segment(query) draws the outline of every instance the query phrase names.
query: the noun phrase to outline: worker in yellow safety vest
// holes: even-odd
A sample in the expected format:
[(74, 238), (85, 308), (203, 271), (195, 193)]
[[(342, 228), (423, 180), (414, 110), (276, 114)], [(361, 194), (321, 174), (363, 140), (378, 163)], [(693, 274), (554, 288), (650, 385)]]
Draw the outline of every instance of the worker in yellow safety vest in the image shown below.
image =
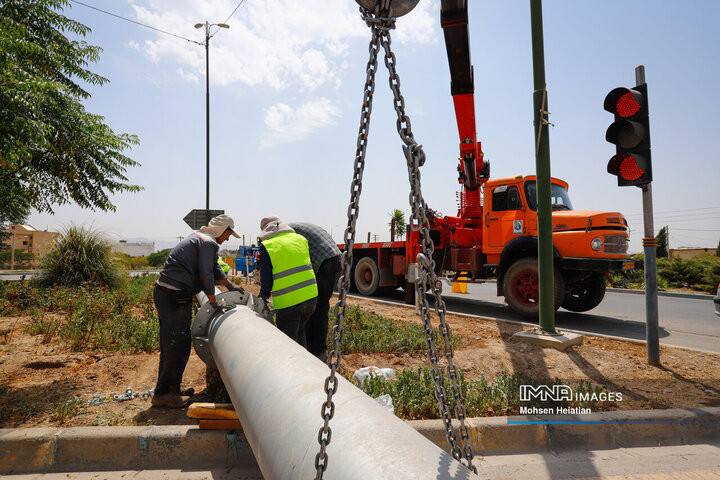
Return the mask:
[(315, 310), (318, 293), (317, 285), (310, 258), (308, 243), (304, 237), (295, 233), (293, 229), (276, 216), (269, 216), (262, 219), (260, 226), (262, 231), (259, 237), (261, 243), (259, 253), (261, 281), (260, 297), (267, 301), (271, 296), (276, 313), (276, 324), (278, 328), (301, 345), (307, 347), (305, 328), (308, 320)]
[(221, 258), (223, 257), (218, 256), (217, 263), (221, 270), (226, 274), (230, 271), (231, 267)]

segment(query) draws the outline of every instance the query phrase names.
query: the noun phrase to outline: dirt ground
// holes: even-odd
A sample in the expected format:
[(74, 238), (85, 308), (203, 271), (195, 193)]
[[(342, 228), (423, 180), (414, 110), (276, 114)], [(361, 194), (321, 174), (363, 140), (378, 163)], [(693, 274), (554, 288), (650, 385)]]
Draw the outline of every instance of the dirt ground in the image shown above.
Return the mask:
[[(661, 368), (646, 365), (646, 353), (644, 344), (597, 337), (586, 336), (583, 345), (571, 347), (565, 352), (542, 348), (510, 340), (513, 334), (528, 327), (459, 315), (447, 315), (453, 333), (463, 336), (464, 344), (455, 349), (455, 362), (471, 379), (483, 374), (489, 381), (502, 372), (523, 372), (537, 378), (558, 378), (571, 381), (588, 380), (611, 391), (623, 393), (623, 401), (615, 404), (620, 409), (677, 408), (720, 406), (720, 356), (672, 347), (661, 347)], [(125, 355), (102, 353), (72, 353), (22, 332), (28, 317), (0, 317), (0, 331), (10, 331), (0, 338), (0, 428), (53, 426), (193, 424), (197, 421), (186, 417), (186, 411), (151, 408), (149, 399), (140, 397), (125, 401), (113, 400), (112, 394), (123, 395), (127, 389), (143, 392), (153, 388), (157, 374), (158, 354)], [(342, 356), (348, 372), (364, 366), (391, 367), (399, 370), (428, 365), (425, 352), (412, 354), (353, 354)], [(413, 306), (384, 304), (364, 299), (351, 299), (350, 303), (360, 305), (367, 310), (405, 322), (421, 322)], [(205, 389), (205, 366), (193, 352), (184, 375), (184, 385), (199, 392)], [(88, 405), (94, 394), (103, 394), (111, 400), (103, 405)]]

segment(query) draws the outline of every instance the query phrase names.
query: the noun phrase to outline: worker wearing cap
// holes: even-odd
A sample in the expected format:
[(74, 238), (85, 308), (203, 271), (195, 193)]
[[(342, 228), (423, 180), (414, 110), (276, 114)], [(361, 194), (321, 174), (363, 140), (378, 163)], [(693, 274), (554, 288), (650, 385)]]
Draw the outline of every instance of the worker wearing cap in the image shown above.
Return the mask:
[(213, 218), (208, 225), (188, 236), (172, 249), (164, 265), (154, 289), (154, 303), (158, 312), (160, 327), (160, 355), (157, 382), (151, 404), (158, 407), (181, 408), (190, 404), (190, 398), (182, 393), (192, 395), (191, 391), (181, 392), (180, 385), (190, 352), (191, 344), (192, 301), (194, 295), (202, 291), (206, 294), (209, 302), (215, 308), (223, 307), (224, 302), (215, 298), (215, 284), (221, 284), (230, 290), (235, 289), (217, 263), (219, 246), (231, 236), (240, 237), (234, 226), (234, 220), (227, 215), (220, 215)]
[(310, 258), (316, 278), (318, 290), (318, 297), (315, 309), (308, 321), (306, 327), (307, 350), (323, 361), (327, 361), (327, 345), (329, 301), (337, 284), (341, 269), (341, 253), (331, 236), (326, 230), (314, 224), (308, 223), (290, 223), (289, 225), (297, 234), (301, 235), (308, 241)]
[(261, 282), (260, 297), (267, 301), (271, 295), (276, 313), (276, 324), (278, 328), (301, 345), (307, 347), (305, 327), (315, 308), (318, 290), (309, 252), (308, 242), (303, 236), (299, 235), (288, 225), (276, 216), (269, 216), (262, 219), (260, 226), (262, 231), (260, 235), (260, 266)]

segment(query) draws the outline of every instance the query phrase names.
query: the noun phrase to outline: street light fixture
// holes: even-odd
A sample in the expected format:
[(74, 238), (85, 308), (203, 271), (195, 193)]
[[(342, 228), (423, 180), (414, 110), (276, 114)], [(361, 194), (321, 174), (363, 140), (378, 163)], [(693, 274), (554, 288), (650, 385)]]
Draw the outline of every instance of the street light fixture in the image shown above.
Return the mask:
[(209, 102), (209, 51), (210, 29), (211, 26), (217, 26), (221, 28), (230, 28), (229, 25), (222, 23), (210, 24), (206, 21), (205, 23), (198, 23), (193, 26), (197, 29), (205, 27), (206, 73), (206, 216), (205, 221), (207, 225), (210, 220), (209, 194), (210, 186), (210, 152), (209, 133), (210, 129)]

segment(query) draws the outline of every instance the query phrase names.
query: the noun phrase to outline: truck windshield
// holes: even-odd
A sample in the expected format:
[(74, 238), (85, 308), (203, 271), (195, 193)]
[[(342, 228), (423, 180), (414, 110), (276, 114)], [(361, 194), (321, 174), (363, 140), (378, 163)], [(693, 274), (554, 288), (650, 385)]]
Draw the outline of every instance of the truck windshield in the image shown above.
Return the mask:
[[(573, 209), (567, 190), (562, 186), (555, 184), (551, 184), (551, 198), (552, 210), (571, 210)], [(536, 181), (533, 180), (525, 182), (525, 192), (527, 201), (530, 209), (536, 212), (537, 208), (537, 204)]]

